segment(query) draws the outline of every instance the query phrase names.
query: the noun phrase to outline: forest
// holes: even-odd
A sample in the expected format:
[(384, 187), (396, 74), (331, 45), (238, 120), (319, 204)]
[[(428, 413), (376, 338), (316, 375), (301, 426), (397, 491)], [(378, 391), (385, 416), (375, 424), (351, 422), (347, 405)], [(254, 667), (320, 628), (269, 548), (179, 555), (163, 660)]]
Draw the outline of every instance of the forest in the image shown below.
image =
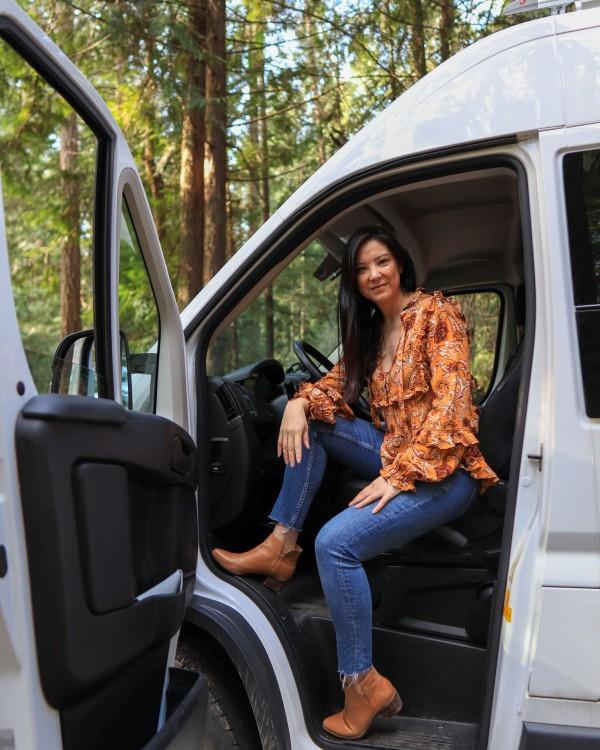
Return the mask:
[[(178, 303), (182, 309), (203, 285), (290, 194), (371, 118), (451, 54), (500, 28), (524, 19), (500, 16), (501, 6), (485, 0), (229, 0), (19, 0), (20, 4), (79, 67), (108, 104), (129, 143), (143, 179)], [(15, 303), (26, 348), (42, 360), (51, 357), (60, 337), (93, 324), (91, 304), (91, 240), (96, 142), (88, 126), (0, 39), (0, 160)], [(292, 264), (277, 293), (269, 286), (239, 324), (259, 334), (262, 355), (288, 357), (293, 338), (321, 339), (326, 324), (328, 345), (335, 342), (335, 321), (315, 299), (331, 297), (331, 291), (311, 273), (318, 264), (318, 249), (312, 248), (301, 263)], [(480, 302), (477, 360), (495, 347), (495, 306)], [(129, 328), (142, 330), (149, 312), (124, 289), (120, 304)], [(231, 368), (245, 362), (242, 337), (231, 331), (226, 365)], [(143, 268), (124, 270), (130, 291), (143, 282)]]

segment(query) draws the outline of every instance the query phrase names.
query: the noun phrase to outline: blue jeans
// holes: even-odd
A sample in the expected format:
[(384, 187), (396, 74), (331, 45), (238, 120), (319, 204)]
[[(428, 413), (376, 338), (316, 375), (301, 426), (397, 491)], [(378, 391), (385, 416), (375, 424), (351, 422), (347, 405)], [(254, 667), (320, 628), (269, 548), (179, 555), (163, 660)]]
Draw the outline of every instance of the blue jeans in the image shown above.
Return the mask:
[[(415, 492), (401, 492), (376, 514), (372, 513), (375, 503), (360, 508), (347, 507), (323, 526), (316, 538), (315, 549), (320, 578), (331, 613), (336, 633), (338, 668), (341, 676), (355, 676), (372, 666), (372, 605), (370, 589), (362, 562), (401, 545), (461, 515), (478, 493), (478, 483), (464, 469), (459, 469), (449, 477), (438, 483), (417, 482)], [(302, 461), (293, 468), (286, 466), (282, 488), (269, 518), (299, 532), (323, 478), (328, 456), (366, 479), (376, 479), (381, 468), (380, 449), (384, 434), (364, 419), (351, 421), (338, 416), (334, 425), (322, 422), (309, 422), (310, 449), (303, 448)]]

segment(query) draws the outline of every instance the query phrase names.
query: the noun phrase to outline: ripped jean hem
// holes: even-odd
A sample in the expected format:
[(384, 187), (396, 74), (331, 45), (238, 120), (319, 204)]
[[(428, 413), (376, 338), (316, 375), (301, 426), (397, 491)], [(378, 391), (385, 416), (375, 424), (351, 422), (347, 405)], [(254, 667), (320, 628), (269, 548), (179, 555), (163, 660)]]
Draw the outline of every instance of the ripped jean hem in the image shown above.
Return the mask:
[(268, 516), (268, 520), (272, 522), (273, 526), (280, 524), (285, 527), (284, 533), (287, 533), (289, 531), (293, 531), (299, 533), (303, 530), (290, 525), (284, 521), (277, 518), (272, 515)]
[(365, 669), (361, 670), (351, 673), (345, 673), (341, 670), (338, 670), (338, 673), (340, 680), (342, 688), (343, 689), (350, 686), (356, 685), (362, 677), (366, 676), (370, 672), (373, 666), (371, 665)]

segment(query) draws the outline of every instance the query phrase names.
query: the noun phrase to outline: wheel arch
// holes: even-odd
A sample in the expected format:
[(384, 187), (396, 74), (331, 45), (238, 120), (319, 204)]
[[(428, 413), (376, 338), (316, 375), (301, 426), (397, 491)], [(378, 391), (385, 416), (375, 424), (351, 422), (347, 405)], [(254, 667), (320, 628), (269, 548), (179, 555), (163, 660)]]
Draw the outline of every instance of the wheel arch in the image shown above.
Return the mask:
[(253, 712), (264, 750), (291, 750), (291, 741), (288, 727), (285, 720), (285, 708), (277, 680), (266, 650), (254, 631), (236, 610), (222, 603), (194, 595), (185, 614), (185, 621), (213, 639), (225, 652), (240, 679)]

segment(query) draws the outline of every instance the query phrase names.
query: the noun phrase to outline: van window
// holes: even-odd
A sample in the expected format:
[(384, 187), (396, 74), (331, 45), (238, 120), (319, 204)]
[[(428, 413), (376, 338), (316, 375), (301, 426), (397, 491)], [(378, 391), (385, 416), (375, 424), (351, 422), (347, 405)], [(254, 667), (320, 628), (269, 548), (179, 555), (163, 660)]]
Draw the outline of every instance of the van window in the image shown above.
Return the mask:
[(465, 293), (453, 293), (452, 296), (459, 302), (462, 312), (466, 319), (469, 333), (470, 347), (470, 360), (471, 372), (474, 380), (473, 401), (477, 404), (484, 400), (489, 390), (495, 376), (496, 353), (501, 316), (501, 300), (499, 294), (491, 289)]
[[(5, 226), (14, 301), (22, 341), (32, 376), (39, 392), (49, 392), (53, 375), (52, 362), (58, 343), (68, 335), (93, 326), (92, 255), (92, 236), (97, 139), (88, 126), (54, 89), (48, 84), (4, 41), (0, 39), (0, 165), (4, 204)], [(97, 384), (91, 371), (92, 384), (85, 393), (97, 396)], [(93, 368), (93, 351), (89, 362)]]
[(586, 413), (591, 417), (600, 417), (600, 337), (597, 333), (600, 329), (600, 149), (565, 155), (563, 166), (572, 278), (584, 397)]
[(273, 281), (266, 289), (243, 310), (229, 326), (214, 338), (209, 348), (207, 367), (209, 375), (218, 375), (235, 370), (266, 358), (275, 358), (287, 366), (296, 362), (292, 347), (294, 340), (306, 340), (327, 356), (334, 358), (338, 340), (337, 317), (337, 302), (339, 279), (336, 271), (326, 269), (328, 254), (317, 239), (308, 245)]
[[(119, 318), (122, 341), (122, 398), (124, 407), (153, 414), (156, 404), (156, 386), (158, 366), (158, 346), (160, 331), (160, 321), (156, 301), (142, 254), (140, 244), (128, 206), (123, 197), (121, 216), (119, 280)], [(126, 351), (123, 345), (126, 341)]]

